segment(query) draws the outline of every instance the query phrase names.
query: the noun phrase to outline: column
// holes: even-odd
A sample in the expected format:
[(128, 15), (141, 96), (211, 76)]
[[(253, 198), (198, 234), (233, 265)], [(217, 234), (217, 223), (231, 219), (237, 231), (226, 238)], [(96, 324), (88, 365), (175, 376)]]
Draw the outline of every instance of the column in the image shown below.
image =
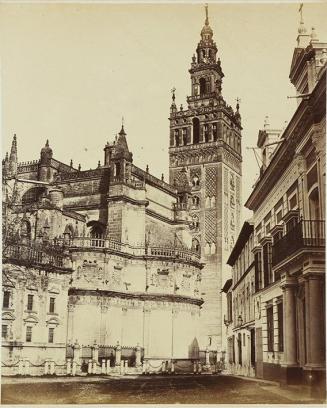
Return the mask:
[(284, 314), (284, 365), (290, 366), (297, 365), (296, 346), (296, 319), (295, 298), (294, 294), (296, 285), (296, 279), (284, 275), (282, 279), (281, 286), (283, 292)]
[(322, 276), (312, 274), (306, 278), (305, 287), (306, 322), (306, 337), (307, 359), (306, 367), (311, 368), (315, 368), (324, 367), (325, 357), (325, 346), (324, 323), (323, 321), (324, 317), (323, 303), (324, 291), (324, 285)]
[(121, 347), (118, 341), (117, 344), (116, 348), (115, 363), (115, 367), (120, 366), (121, 362)]
[(209, 140), (209, 142), (212, 142), (213, 140), (213, 124), (209, 123), (211, 124), (208, 124)]

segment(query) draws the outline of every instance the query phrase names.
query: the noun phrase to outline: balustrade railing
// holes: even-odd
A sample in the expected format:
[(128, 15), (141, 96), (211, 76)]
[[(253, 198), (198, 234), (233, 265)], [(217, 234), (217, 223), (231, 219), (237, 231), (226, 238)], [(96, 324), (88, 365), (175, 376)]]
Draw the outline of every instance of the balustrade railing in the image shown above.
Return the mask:
[(272, 248), (272, 265), (274, 266), (281, 262), (299, 250), (307, 248), (325, 248), (325, 220), (301, 220), (289, 231), (276, 242), (274, 244)]
[(77, 237), (70, 239), (57, 239), (54, 241), (57, 246), (65, 246), (71, 248), (89, 248), (106, 249), (138, 256), (150, 256), (168, 258), (175, 258), (187, 261), (200, 261), (200, 254), (189, 249), (185, 248), (179, 248), (159, 246), (133, 246), (127, 243), (122, 243), (109, 238)]

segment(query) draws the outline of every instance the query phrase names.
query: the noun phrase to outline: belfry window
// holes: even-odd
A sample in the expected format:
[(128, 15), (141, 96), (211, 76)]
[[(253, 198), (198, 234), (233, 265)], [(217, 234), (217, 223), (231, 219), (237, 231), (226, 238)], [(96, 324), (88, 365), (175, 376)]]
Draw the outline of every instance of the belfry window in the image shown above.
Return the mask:
[(179, 146), (179, 131), (177, 128), (175, 131), (175, 146)]
[(200, 139), (200, 122), (198, 118), (194, 118), (193, 121), (193, 144), (198, 144)]
[(200, 94), (201, 96), (205, 94), (206, 92), (206, 82), (205, 78), (200, 78), (200, 82), (199, 80), (200, 86)]

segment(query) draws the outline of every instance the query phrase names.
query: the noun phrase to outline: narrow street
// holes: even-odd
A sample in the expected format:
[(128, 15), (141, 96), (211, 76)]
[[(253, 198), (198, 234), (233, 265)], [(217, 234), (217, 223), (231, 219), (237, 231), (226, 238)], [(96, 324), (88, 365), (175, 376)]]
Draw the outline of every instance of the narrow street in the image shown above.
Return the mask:
[(278, 385), (271, 383), (246, 380), (229, 376), (216, 375), (208, 376), (196, 376), (154, 377), (116, 378), (100, 377), (37, 379), (4, 379), (2, 387), (2, 404), (85, 404), (89, 403), (100, 404), (128, 404), (147, 403), (152, 404), (165, 403), (198, 404), (202, 403), (217, 404), (297, 404), (322, 403), (322, 401), (313, 400), (304, 395), (288, 390), (281, 389)]

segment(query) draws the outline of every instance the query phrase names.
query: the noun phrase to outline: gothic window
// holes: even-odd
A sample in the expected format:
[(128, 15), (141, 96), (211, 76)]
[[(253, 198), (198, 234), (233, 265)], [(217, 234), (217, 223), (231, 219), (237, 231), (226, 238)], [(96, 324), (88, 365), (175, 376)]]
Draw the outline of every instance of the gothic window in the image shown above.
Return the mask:
[(263, 246), (263, 262), (264, 282), (264, 287), (268, 286), (273, 281), (272, 272), (272, 256), (271, 243), (268, 243)]
[(206, 82), (205, 78), (200, 78), (199, 85), (200, 83), (200, 94), (201, 96), (205, 94), (206, 92)]
[(194, 118), (192, 122), (193, 122), (193, 144), (198, 144), (200, 140), (200, 122), (198, 118)]
[(208, 243), (206, 243), (205, 248), (204, 250), (205, 254), (209, 255), (210, 253), (210, 244)]
[(200, 244), (198, 240), (199, 239), (193, 238), (192, 241), (192, 250), (196, 252), (200, 253)]

